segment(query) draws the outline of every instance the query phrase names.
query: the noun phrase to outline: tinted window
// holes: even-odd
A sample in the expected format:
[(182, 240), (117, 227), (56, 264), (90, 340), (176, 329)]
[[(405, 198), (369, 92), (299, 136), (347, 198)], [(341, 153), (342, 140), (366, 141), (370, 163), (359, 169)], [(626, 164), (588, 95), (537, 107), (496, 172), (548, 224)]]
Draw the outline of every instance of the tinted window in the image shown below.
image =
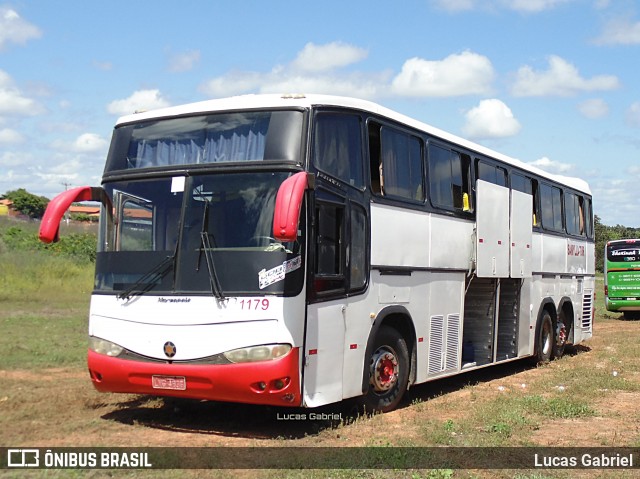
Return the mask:
[(381, 188), (381, 194), (401, 197), (420, 201), (424, 200), (422, 151), (421, 140), (406, 133), (383, 126), (381, 133), (381, 163), (379, 168)]
[(321, 113), (316, 117), (315, 130), (314, 163), (318, 169), (351, 185), (357, 187), (363, 187), (362, 160), (362, 147), (360, 118), (354, 115)]
[(498, 185), (502, 186), (506, 186), (506, 170), (500, 167), (488, 164), (482, 161), (478, 161), (477, 165), (477, 169), (478, 179), (479, 179)]
[(296, 111), (252, 112), (224, 113), (147, 121), (119, 127), (115, 130), (107, 160), (106, 171), (215, 163), (271, 160), (300, 161), (299, 157), (302, 134), (303, 113)]
[(468, 156), (444, 148), (437, 145), (431, 144), (428, 151), (430, 196), (434, 206), (456, 209), (466, 211), (470, 210), (469, 185), (469, 176), (470, 160)]
[(560, 188), (550, 186), (545, 184), (542, 184), (540, 189), (541, 195), (542, 226), (546, 229), (557, 231), (563, 231), (562, 214), (562, 197)]
[(565, 217), (567, 233), (574, 235), (578, 235), (585, 236), (585, 219), (584, 200), (582, 196), (581, 196), (566, 192), (564, 196), (565, 200)]

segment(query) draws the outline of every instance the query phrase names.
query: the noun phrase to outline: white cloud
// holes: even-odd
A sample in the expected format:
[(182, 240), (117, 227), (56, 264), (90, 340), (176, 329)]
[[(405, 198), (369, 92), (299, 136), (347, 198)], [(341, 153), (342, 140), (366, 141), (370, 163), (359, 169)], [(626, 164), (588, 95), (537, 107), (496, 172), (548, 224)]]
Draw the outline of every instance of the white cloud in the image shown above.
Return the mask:
[(108, 146), (108, 141), (96, 134), (92, 133), (84, 133), (71, 142), (69, 142), (62, 140), (55, 140), (51, 145), (52, 148), (58, 150), (79, 153), (87, 153), (102, 152), (106, 150)]
[(578, 105), (578, 109), (581, 114), (587, 118), (594, 119), (601, 118), (605, 116), (609, 113), (609, 106), (604, 100), (600, 99), (590, 99), (583, 102)]
[(480, 102), (478, 106), (471, 109), (465, 114), (466, 122), (462, 129), (465, 134), (472, 138), (500, 138), (516, 135), (522, 127), (508, 106), (498, 99), (488, 99)]
[(405, 62), (400, 73), (393, 79), (391, 87), (393, 93), (403, 96), (413, 96), (444, 97), (477, 94), (484, 94), (490, 92), (495, 73), (490, 61), (487, 57), (468, 51), (457, 54), (453, 54), (440, 61), (427, 60), (415, 57)]
[(19, 14), (14, 10), (7, 6), (0, 6), (0, 50), (3, 50), (8, 43), (25, 44), (29, 39), (39, 38), (42, 34), (39, 28), (21, 18)]
[(626, 117), (625, 117), (627, 124), (633, 127), (640, 127), (640, 102), (634, 102), (629, 108), (626, 113)]
[(476, 6), (477, 1), (473, 0), (433, 0), (433, 4), (438, 8), (454, 13), (457, 12), (473, 10)]
[(617, 18), (606, 23), (600, 36), (595, 39), (593, 43), (600, 45), (633, 45), (640, 44), (640, 22), (632, 22), (626, 18)]
[(97, 69), (103, 71), (110, 71), (113, 69), (113, 65), (111, 62), (105, 61), (100, 61), (94, 60), (93, 62), (93, 66)]
[(381, 73), (364, 75), (358, 72), (339, 72), (335, 70), (352, 64), (366, 57), (366, 50), (338, 42), (323, 45), (307, 44), (290, 64), (277, 66), (268, 72), (234, 71), (207, 81), (200, 85), (199, 90), (209, 97), (221, 97), (253, 92), (264, 93), (293, 92), (334, 94), (370, 98), (376, 96), (388, 81), (388, 73)]
[[(6, 168), (15, 167), (27, 164), (33, 159), (27, 155), (28, 154), (12, 151), (4, 151), (0, 156), (0, 165)], [(0, 175), (0, 179), (5, 176), (3, 172), (3, 175)]]
[(25, 96), (14, 84), (10, 76), (2, 70), (0, 70), (0, 115), (19, 116), (35, 116), (43, 113), (45, 110), (43, 106), (34, 100)]
[(414, 97), (419, 96), (439, 97), (490, 93), (495, 75), (489, 58), (468, 51), (451, 55), (441, 61), (430, 61), (415, 57), (406, 61), (400, 73), (393, 78), (390, 71), (366, 73), (356, 71), (346, 72), (338, 70), (367, 58), (366, 50), (339, 42), (333, 42), (323, 45), (307, 44), (290, 64), (276, 66), (270, 72), (233, 71), (200, 84), (199, 91), (210, 97), (221, 97), (254, 92), (263, 93), (286, 92), (321, 93), (351, 96), (370, 99), (385, 94)]
[(291, 68), (301, 71), (310, 72), (321, 72), (328, 71), (355, 63), (359, 62), (367, 57), (368, 53), (365, 49), (339, 42), (333, 42), (322, 45), (317, 45), (313, 43), (307, 43), (303, 49), (291, 64)]
[(0, 129), (0, 145), (16, 144), (23, 143), (25, 139), (23, 135), (17, 131), (9, 128)]
[(172, 55), (169, 59), (169, 63), (168, 70), (171, 72), (183, 72), (188, 71), (193, 69), (194, 67), (200, 60), (201, 55), (199, 50), (193, 50), (177, 54)]
[(574, 0), (502, 0), (502, 4), (509, 9), (526, 13), (536, 13), (552, 9), (559, 5), (573, 1)]
[(151, 90), (140, 90), (136, 91), (127, 98), (113, 101), (107, 106), (107, 110), (110, 114), (119, 115), (125, 115), (134, 113), (135, 111), (156, 109), (166, 107), (171, 104), (163, 97), (158, 89), (153, 89)]
[(561, 174), (569, 172), (573, 169), (573, 165), (552, 160), (547, 157), (543, 157), (539, 159), (528, 163), (529, 164), (551, 173)]
[(268, 74), (263, 74), (256, 72), (239, 72), (231, 72), (224, 76), (213, 78), (200, 85), (199, 90), (205, 94), (212, 97), (224, 97), (259, 90)]
[(620, 85), (617, 77), (610, 75), (601, 75), (586, 79), (582, 77), (576, 67), (560, 57), (554, 55), (549, 58), (549, 70), (536, 72), (529, 66), (524, 66), (519, 69), (516, 75), (516, 79), (511, 89), (512, 94), (516, 96), (568, 96), (581, 92), (617, 89)]
[(555, 8), (557, 6), (574, 0), (433, 0), (432, 2), (436, 7), (453, 13), (458, 12), (476, 10), (485, 10), (489, 11), (503, 8), (504, 9), (511, 10), (523, 13), (537, 13)]

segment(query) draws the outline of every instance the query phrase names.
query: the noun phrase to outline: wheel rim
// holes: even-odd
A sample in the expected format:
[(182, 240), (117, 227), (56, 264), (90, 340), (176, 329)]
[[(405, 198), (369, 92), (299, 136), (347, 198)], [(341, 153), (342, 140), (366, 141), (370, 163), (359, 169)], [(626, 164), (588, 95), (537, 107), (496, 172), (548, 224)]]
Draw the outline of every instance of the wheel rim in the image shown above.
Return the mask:
[(565, 322), (559, 321), (557, 327), (556, 335), (557, 341), (557, 346), (562, 347), (565, 343), (567, 338), (566, 331), (566, 327), (564, 323)]
[(383, 346), (375, 351), (371, 360), (371, 384), (375, 392), (383, 393), (393, 388), (398, 383), (399, 364), (397, 355), (393, 349), (387, 346)]
[(551, 332), (552, 328), (549, 321), (544, 321), (543, 326), (543, 344), (542, 351), (545, 356), (549, 354), (551, 350), (552, 344), (552, 336)]

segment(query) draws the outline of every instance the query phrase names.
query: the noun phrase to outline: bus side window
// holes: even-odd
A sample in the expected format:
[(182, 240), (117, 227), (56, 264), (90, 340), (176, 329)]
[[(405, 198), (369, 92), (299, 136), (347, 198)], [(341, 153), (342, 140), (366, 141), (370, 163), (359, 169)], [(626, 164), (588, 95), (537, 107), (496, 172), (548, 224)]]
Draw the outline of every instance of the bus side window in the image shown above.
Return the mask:
[(356, 204), (352, 203), (350, 209), (351, 213), (350, 224), (350, 248), (348, 260), (350, 264), (350, 278), (349, 282), (351, 290), (358, 290), (365, 286), (367, 278), (367, 256), (366, 241), (367, 237), (366, 218), (366, 213), (364, 209)]
[(542, 184), (540, 188), (542, 219), (542, 226), (546, 229), (559, 232), (563, 231), (562, 210), (562, 194), (560, 189), (556, 187), (544, 184)]
[(507, 185), (506, 181), (507, 173), (505, 169), (497, 166), (492, 165), (480, 160), (476, 159), (476, 168), (477, 178), (500, 186), (505, 186)]
[(466, 211), (471, 211), (470, 186), (470, 159), (467, 155), (443, 148), (431, 143), (428, 148), (429, 176), (430, 194), (432, 205), (445, 208)]
[(531, 216), (532, 214), (532, 226), (539, 226), (539, 217), (537, 214), (537, 202), (538, 198), (537, 187), (537, 182), (529, 178), (516, 173), (512, 173), (510, 178), (511, 184), (511, 188), (517, 191), (529, 194), (533, 196), (532, 209)]
[(380, 164), (380, 176), (381, 192), (386, 195), (419, 201), (424, 201), (422, 149), (422, 143), (420, 139), (407, 133), (386, 126), (381, 128), (381, 144), (382, 156)]
[(316, 116), (315, 125), (314, 164), (320, 170), (341, 180), (346, 183), (358, 188), (363, 187), (362, 161), (362, 146), (360, 118), (354, 115), (327, 113), (321, 113)]
[(585, 226), (586, 234), (589, 239), (593, 239), (594, 237), (593, 223), (592, 212), (592, 206), (591, 199), (586, 198), (584, 203), (585, 217)]

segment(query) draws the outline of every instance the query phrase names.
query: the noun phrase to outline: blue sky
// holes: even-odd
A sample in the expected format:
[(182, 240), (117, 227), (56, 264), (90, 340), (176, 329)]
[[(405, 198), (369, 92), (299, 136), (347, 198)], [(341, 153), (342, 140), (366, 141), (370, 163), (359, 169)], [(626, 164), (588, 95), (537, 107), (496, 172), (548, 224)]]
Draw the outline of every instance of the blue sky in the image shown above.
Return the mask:
[(50, 198), (69, 186), (98, 185), (114, 124), (119, 116), (135, 111), (245, 93), (294, 92), (337, 94), (368, 99), (552, 172), (587, 179), (594, 194), (594, 208), (604, 224), (640, 227), (640, 68), (640, 3), (632, 0), (415, 0), (401, 2), (289, 1), (112, 1), (106, 2), (31, 0), (0, 1), (0, 194), (21, 187)]

